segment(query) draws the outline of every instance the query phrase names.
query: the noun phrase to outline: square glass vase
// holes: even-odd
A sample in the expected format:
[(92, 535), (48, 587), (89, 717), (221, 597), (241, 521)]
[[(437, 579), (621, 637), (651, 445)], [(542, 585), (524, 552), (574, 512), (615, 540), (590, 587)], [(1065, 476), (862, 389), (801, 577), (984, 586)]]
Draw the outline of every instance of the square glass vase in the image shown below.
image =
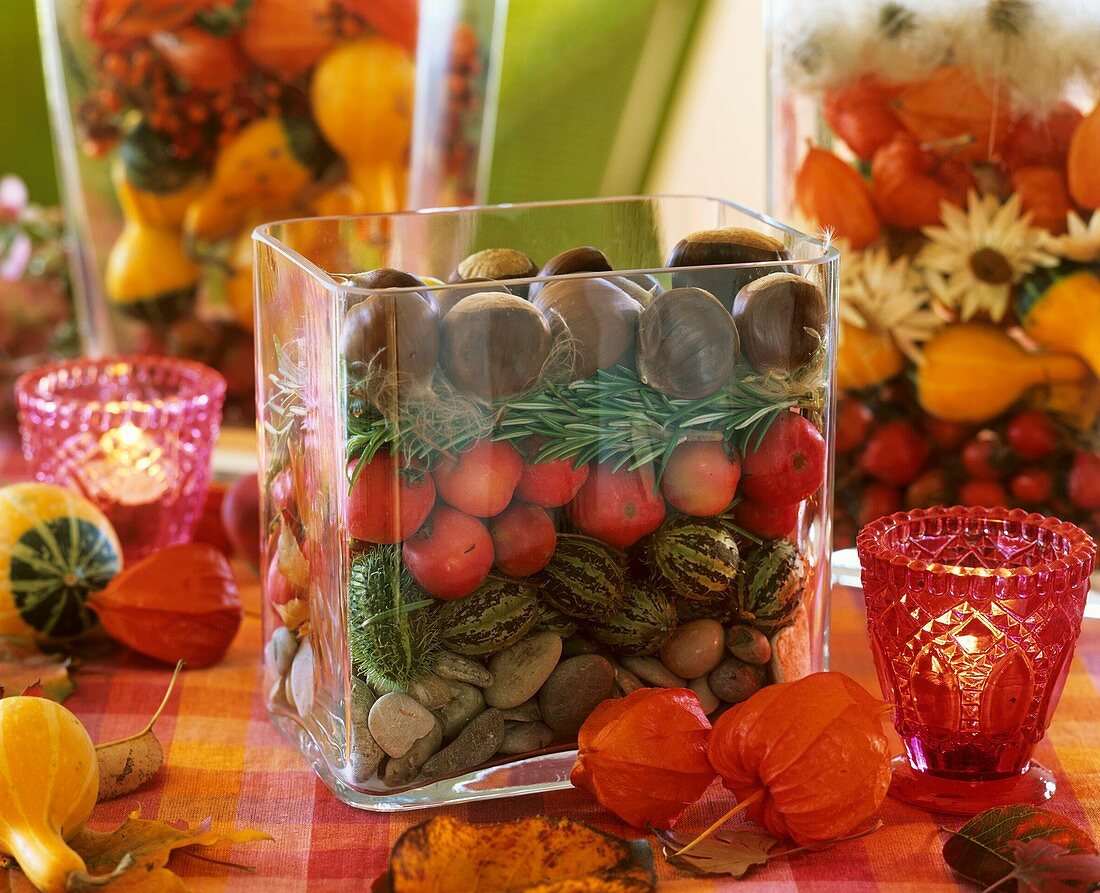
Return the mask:
[(269, 714), (338, 797), (357, 808), (388, 811), (567, 788), (580, 726), (599, 704), (644, 686), (691, 687), (711, 718), (762, 687), (827, 667), (837, 251), (731, 202), (695, 196), (621, 198), (283, 221), (255, 231), (266, 692)]

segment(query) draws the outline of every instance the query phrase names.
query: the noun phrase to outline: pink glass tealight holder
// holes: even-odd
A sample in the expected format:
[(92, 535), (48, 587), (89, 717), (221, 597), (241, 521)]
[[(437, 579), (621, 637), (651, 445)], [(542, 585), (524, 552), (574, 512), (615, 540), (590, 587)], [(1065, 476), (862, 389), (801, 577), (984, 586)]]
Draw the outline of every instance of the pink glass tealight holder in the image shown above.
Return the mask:
[(66, 486), (85, 495), (104, 512), (117, 531), (128, 562), (169, 546), (188, 541), (200, 516), (210, 482), (212, 454), (220, 425), (226, 385), (219, 372), (200, 364), (170, 357), (138, 357), (58, 362), (29, 371), (16, 381), (19, 423), (24, 453), (37, 480)]
[(1096, 549), (1094, 541), (1075, 525), (1013, 508), (937, 507), (890, 515), (863, 527), (857, 538), (872, 652), (884, 697), (894, 705), (894, 724), (907, 752), (894, 760), (891, 795), (929, 810), (969, 815), (994, 805), (1043, 802), (1055, 793), (1054, 775), (1031, 759), (1033, 747), (1044, 736), (1065, 683), (1081, 626)]

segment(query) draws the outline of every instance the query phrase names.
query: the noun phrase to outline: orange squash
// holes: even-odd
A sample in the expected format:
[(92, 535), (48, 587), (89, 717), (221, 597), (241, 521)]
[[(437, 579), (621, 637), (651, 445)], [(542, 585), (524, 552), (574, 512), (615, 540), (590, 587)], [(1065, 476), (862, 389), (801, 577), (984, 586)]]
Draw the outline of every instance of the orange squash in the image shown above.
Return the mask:
[(252, 0), (241, 34), (241, 43), (245, 55), (259, 66), (277, 77), (289, 79), (305, 74), (322, 57), (337, 45), (338, 40), (332, 26), (332, 5), (330, 0)]
[(904, 229), (917, 229), (940, 224), (942, 203), (962, 205), (965, 200), (966, 190), (962, 183), (947, 183), (937, 177), (940, 165), (932, 154), (921, 149), (911, 135), (899, 132), (891, 142), (875, 153), (872, 165), (872, 188), (877, 211), (885, 222)]
[(860, 249), (877, 240), (881, 231), (880, 221), (874, 207), (870, 190), (857, 171), (833, 153), (811, 145), (796, 178), (795, 191), (798, 207), (804, 215), (819, 226), (831, 230), (835, 237), (847, 239), (853, 249)]
[(1067, 169), (1070, 195), (1077, 204), (1090, 209), (1100, 208), (1100, 102), (1077, 127), (1070, 142)]
[(885, 705), (850, 678), (839, 673), (816, 673), (796, 681), (768, 686), (723, 714), (715, 723), (708, 745), (708, 758), (727, 789), (733, 792), (750, 817), (761, 822), (770, 833), (806, 846), (831, 840), (853, 832), (876, 812), (886, 795), (890, 777), (890, 747), (880, 724)]
[(1011, 187), (1020, 197), (1022, 209), (1032, 214), (1032, 223), (1054, 234), (1066, 233), (1067, 227), (1067, 216), (1070, 206), (1065, 174), (1059, 168), (1034, 166), (1017, 168), (1011, 175)]
[(958, 66), (943, 66), (927, 77), (908, 86), (898, 96), (895, 112), (906, 127), (921, 143), (943, 142), (942, 151), (973, 161), (987, 159), (1002, 144), (1007, 136), (1009, 121), (1003, 110), (1008, 107), (1007, 101), (996, 105), (972, 71)]

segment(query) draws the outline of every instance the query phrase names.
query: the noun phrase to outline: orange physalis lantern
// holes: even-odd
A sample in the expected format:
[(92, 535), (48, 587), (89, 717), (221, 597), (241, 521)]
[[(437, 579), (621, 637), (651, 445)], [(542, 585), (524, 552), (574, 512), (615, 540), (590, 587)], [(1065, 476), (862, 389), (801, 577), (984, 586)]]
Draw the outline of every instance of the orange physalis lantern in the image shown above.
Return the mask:
[(1063, 171), (1053, 167), (1039, 166), (1019, 167), (1011, 173), (1011, 185), (1020, 199), (1022, 209), (1032, 214), (1032, 225), (1043, 228), (1054, 234), (1066, 233), (1067, 227), (1067, 217), (1070, 207), (1066, 177)]
[(948, 167), (950, 161), (940, 165), (932, 154), (921, 149), (912, 136), (900, 132), (892, 141), (875, 153), (872, 165), (872, 186), (876, 208), (883, 221), (897, 227), (915, 229), (939, 224), (941, 220), (941, 207), (944, 202), (961, 206), (965, 201), (968, 184), (964, 181), (948, 182), (941, 168)]
[(795, 192), (798, 205), (803, 214), (818, 226), (831, 231), (833, 236), (847, 240), (853, 249), (860, 249), (872, 243), (879, 237), (881, 228), (868, 186), (854, 168), (829, 151), (811, 145), (797, 175), (795, 186)]
[(695, 693), (686, 689), (641, 688), (622, 699), (604, 702), (587, 718), (578, 735), (578, 756), (570, 777), (574, 786), (591, 792), (604, 807), (635, 827), (672, 828), (687, 807), (699, 799), (716, 776), (707, 756), (707, 738), (712, 728)]
[(1006, 102), (994, 103), (972, 71), (956, 66), (943, 66), (926, 78), (907, 86), (898, 97), (895, 109), (897, 115), (906, 127), (920, 142), (936, 144), (943, 153), (973, 161), (988, 159), (1004, 143), (1009, 127)]
[(817, 673), (794, 682), (770, 685), (722, 715), (715, 724), (707, 751), (711, 764), (750, 817), (763, 823), (769, 833), (806, 845), (825, 842), (852, 833), (876, 812), (886, 795), (890, 779), (890, 756), (881, 721), (886, 706), (852, 679), (840, 673)]
[(824, 96), (823, 109), (824, 118), (834, 133), (841, 137), (856, 155), (863, 160), (870, 160), (876, 151), (891, 140), (895, 134), (905, 129), (891, 107), (891, 103), (899, 91), (899, 87), (889, 87), (883, 84), (872, 75), (864, 75), (852, 83), (838, 89), (829, 90)]

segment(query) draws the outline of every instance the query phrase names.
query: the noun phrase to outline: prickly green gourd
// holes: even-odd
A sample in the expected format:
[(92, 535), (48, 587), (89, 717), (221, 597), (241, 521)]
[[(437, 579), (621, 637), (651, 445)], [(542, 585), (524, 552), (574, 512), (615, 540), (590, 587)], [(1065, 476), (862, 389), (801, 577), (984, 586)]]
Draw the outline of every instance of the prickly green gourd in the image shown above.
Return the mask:
[(441, 641), (448, 648), (460, 654), (471, 655), (491, 654), (509, 646), (527, 634), (539, 617), (538, 603), (535, 590), (521, 581), (490, 578), (465, 598), (447, 603), (439, 612), (436, 621), (441, 632)]
[(17, 696), (0, 699), (0, 852), (12, 856), (33, 885), (44, 893), (63, 893), (78, 888), (78, 880), (87, 873), (85, 863), (66, 843), (87, 822), (97, 799), (99, 776), (95, 748), (86, 730), (68, 709), (42, 698)]

